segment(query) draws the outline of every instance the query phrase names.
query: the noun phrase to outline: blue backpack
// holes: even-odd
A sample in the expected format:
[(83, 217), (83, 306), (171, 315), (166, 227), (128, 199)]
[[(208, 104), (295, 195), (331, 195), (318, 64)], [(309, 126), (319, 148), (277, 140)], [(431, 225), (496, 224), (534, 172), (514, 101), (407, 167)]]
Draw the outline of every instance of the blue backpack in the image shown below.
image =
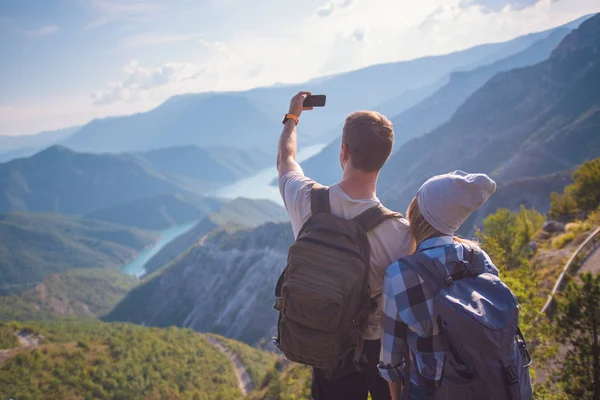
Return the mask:
[[(485, 257), (481, 250), (464, 244), (464, 261), (444, 266), (439, 260), (433, 260), (422, 253), (416, 253), (400, 260), (422, 277), (435, 295), (433, 299), (437, 324), (445, 347), (446, 359), (440, 386), (426, 395), (422, 389), (414, 387), (404, 389), (405, 398), (414, 399), (507, 400), (529, 400), (533, 398), (529, 369), (532, 361), (527, 349), (526, 342), (518, 326), (518, 306), (516, 298), (510, 289), (496, 276), (486, 271)], [(461, 284), (454, 284), (460, 280)]]

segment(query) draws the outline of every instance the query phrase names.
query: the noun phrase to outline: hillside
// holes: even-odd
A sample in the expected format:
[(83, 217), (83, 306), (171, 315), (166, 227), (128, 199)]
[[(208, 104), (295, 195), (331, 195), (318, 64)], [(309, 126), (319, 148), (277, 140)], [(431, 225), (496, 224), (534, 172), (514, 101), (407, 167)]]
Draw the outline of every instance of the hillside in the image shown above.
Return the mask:
[(12, 351), (8, 360), (0, 362), (0, 393), (9, 398), (28, 400), (91, 398), (110, 399), (173, 399), (224, 400), (243, 399), (237, 385), (232, 362), (204, 337), (189, 330), (172, 328), (164, 330), (124, 324), (108, 324), (92, 321), (60, 322), (7, 324), (18, 332), (22, 332), (40, 344)]
[(459, 108), (450, 121), (424, 136), (408, 142), (394, 154), (384, 168), (380, 180), (380, 187), (385, 188), (384, 197), (392, 208), (404, 209), (422, 182), (433, 175), (459, 169), (489, 173), (501, 184), (515, 180), (549, 174), (571, 168), (600, 154), (600, 41), (600, 15), (596, 15), (582, 24), (580, 28), (567, 35), (548, 60), (537, 65), (498, 74), (476, 92)]
[[(395, 132), (395, 150), (399, 149), (406, 142), (425, 133), (450, 119), (455, 111), (462, 105), (467, 98), (497, 73), (535, 64), (548, 58), (551, 53), (572, 28), (576, 28), (579, 22), (575, 21), (571, 24), (548, 31), (545, 35), (540, 34), (530, 37), (530, 45), (516, 53), (512, 53), (505, 57), (479, 66), (473, 69), (460, 68), (451, 73), (448, 82), (442, 82), (430, 93), (415, 104), (409, 107), (395, 109), (388, 103), (374, 109), (386, 112), (388, 117), (392, 120)], [(303, 163), (302, 167), (307, 175), (324, 184), (333, 184), (341, 178), (341, 171), (339, 163), (340, 136), (318, 154)]]
[(33, 287), (47, 276), (74, 268), (95, 268), (100, 267), (117, 268), (130, 259), (139, 251), (151, 244), (157, 239), (157, 234), (99, 221), (79, 219), (52, 214), (10, 213), (0, 215), (0, 295), (5, 295), (19, 293)]
[(567, 185), (571, 182), (571, 171), (569, 170), (542, 176), (525, 178), (504, 183), (498, 186), (497, 190), (484, 206), (471, 215), (465, 224), (466, 229), (463, 233), (468, 236), (472, 236), (474, 226), (481, 226), (484, 218), (488, 215), (493, 213), (500, 208), (505, 208), (516, 211), (522, 206), (530, 209), (534, 209), (543, 214), (548, 214), (550, 207), (550, 193), (555, 192), (561, 193)]
[(154, 196), (135, 200), (94, 211), (85, 215), (86, 218), (100, 220), (150, 230), (162, 230), (174, 226), (201, 219), (208, 214), (222, 206), (223, 201), (214, 198), (177, 194), (162, 194)]
[(224, 228), (231, 230), (252, 228), (268, 222), (283, 222), (289, 219), (285, 209), (267, 200), (254, 200), (242, 198), (237, 198), (221, 207), (218, 211), (210, 214), (201, 220), (194, 228), (170, 242), (144, 265), (147, 275), (165, 266), (174, 260), (192, 246), (199, 242), (204, 236), (217, 229)]
[(151, 326), (182, 326), (203, 332), (213, 332), (254, 344), (272, 332), (276, 321), (276, 313), (272, 306), (274, 285), (286, 263), (287, 251), (293, 237), (290, 225), (270, 223), (251, 230), (228, 233), (224, 231), (215, 232), (205, 239), (203, 243), (191, 248), (174, 262), (163, 272), (133, 290), (105, 319), (112, 321), (123, 321), (141, 323)]
[(449, 82), (429, 97), (393, 118), (392, 122), (398, 133), (395, 145), (399, 147), (412, 138), (417, 137), (439, 126), (450, 119), (456, 110), (464, 103), (467, 98), (496, 74), (502, 72), (533, 65), (546, 60), (552, 52), (571, 30), (564, 28), (557, 28), (548, 37), (538, 40), (525, 50), (501, 60), (469, 71), (461, 71), (452, 73)]
[(91, 268), (89, 269), (72, 269), (62, 273), (50, 275), (32, 289), (17, 295), (7, 296), (0, 296), (0, 321), (21, 320), (34, 320), (76, 316), (87, 317), (101, 316), (111, 311), (122, 299), (127, 293), (139, 284), (139, 280), (134, 277), (122, 273), (115, 269), (105, 268)]
[(117, 155), (78, 153), (60, 146), (54, 146), (27, 158), (14, 160), (0, 165), (0, 212), (20, 211), (43, 212), (54, 212), (64, 214), (80, 214), (141, 198), (167, 193), (188, 193), (176, 181)]

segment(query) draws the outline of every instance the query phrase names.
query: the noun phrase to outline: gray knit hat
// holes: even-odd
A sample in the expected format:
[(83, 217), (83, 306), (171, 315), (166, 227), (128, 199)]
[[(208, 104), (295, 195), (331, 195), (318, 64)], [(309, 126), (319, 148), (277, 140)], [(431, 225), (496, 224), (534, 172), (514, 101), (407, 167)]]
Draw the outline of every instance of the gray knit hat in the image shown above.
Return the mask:
[(418, 207), (425, 220), (434, 228), (445, 235), (453, 235), (472, 212), (481, 207), (496, 190), (496, 183), (485, 174), (471, 174), (461, 171), (455, 171), (447, 174), (432, 177), (422, 185), (417, 194)]

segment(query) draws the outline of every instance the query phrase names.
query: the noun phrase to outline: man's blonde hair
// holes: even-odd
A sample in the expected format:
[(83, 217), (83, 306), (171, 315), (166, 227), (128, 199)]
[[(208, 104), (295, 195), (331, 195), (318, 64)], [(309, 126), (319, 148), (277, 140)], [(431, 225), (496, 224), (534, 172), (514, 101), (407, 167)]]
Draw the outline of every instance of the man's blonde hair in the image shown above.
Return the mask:
[(394, 138), (394, 134), (392, 124), (386, 117), (379, 113), (374, 111), (360, 111), (350, 114), (346, 119), (345, 124), (343, 129), (342, 142), (347, 148), (350, 154), (352, 166), (357, 169), (366, 172), (378, 172), (383, 166), (389, 157), (393, 148)]

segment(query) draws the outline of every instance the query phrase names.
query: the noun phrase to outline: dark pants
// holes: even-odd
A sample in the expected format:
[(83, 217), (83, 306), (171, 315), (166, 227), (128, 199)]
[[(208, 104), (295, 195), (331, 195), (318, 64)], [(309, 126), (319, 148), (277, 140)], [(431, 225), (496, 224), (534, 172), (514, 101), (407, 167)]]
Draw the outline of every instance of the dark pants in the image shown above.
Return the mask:
[(363, 371), (358, 371), (350, 372), (340, 377), (335, 377), (331, 379), (326, 379), (324, 371), (317, 369), (313, 369), (313, 380), (311, 390), (313, 400), (367, 400), (369, 392), (374, 400), (391, 400), (391, 397), (388, 384), (379, 374), (377, 367), (379, 362), (380, 348), (380, 340), (374, 340), (372, 341), (364, 341), (363, 353), (367, 358), (367, 364)]

